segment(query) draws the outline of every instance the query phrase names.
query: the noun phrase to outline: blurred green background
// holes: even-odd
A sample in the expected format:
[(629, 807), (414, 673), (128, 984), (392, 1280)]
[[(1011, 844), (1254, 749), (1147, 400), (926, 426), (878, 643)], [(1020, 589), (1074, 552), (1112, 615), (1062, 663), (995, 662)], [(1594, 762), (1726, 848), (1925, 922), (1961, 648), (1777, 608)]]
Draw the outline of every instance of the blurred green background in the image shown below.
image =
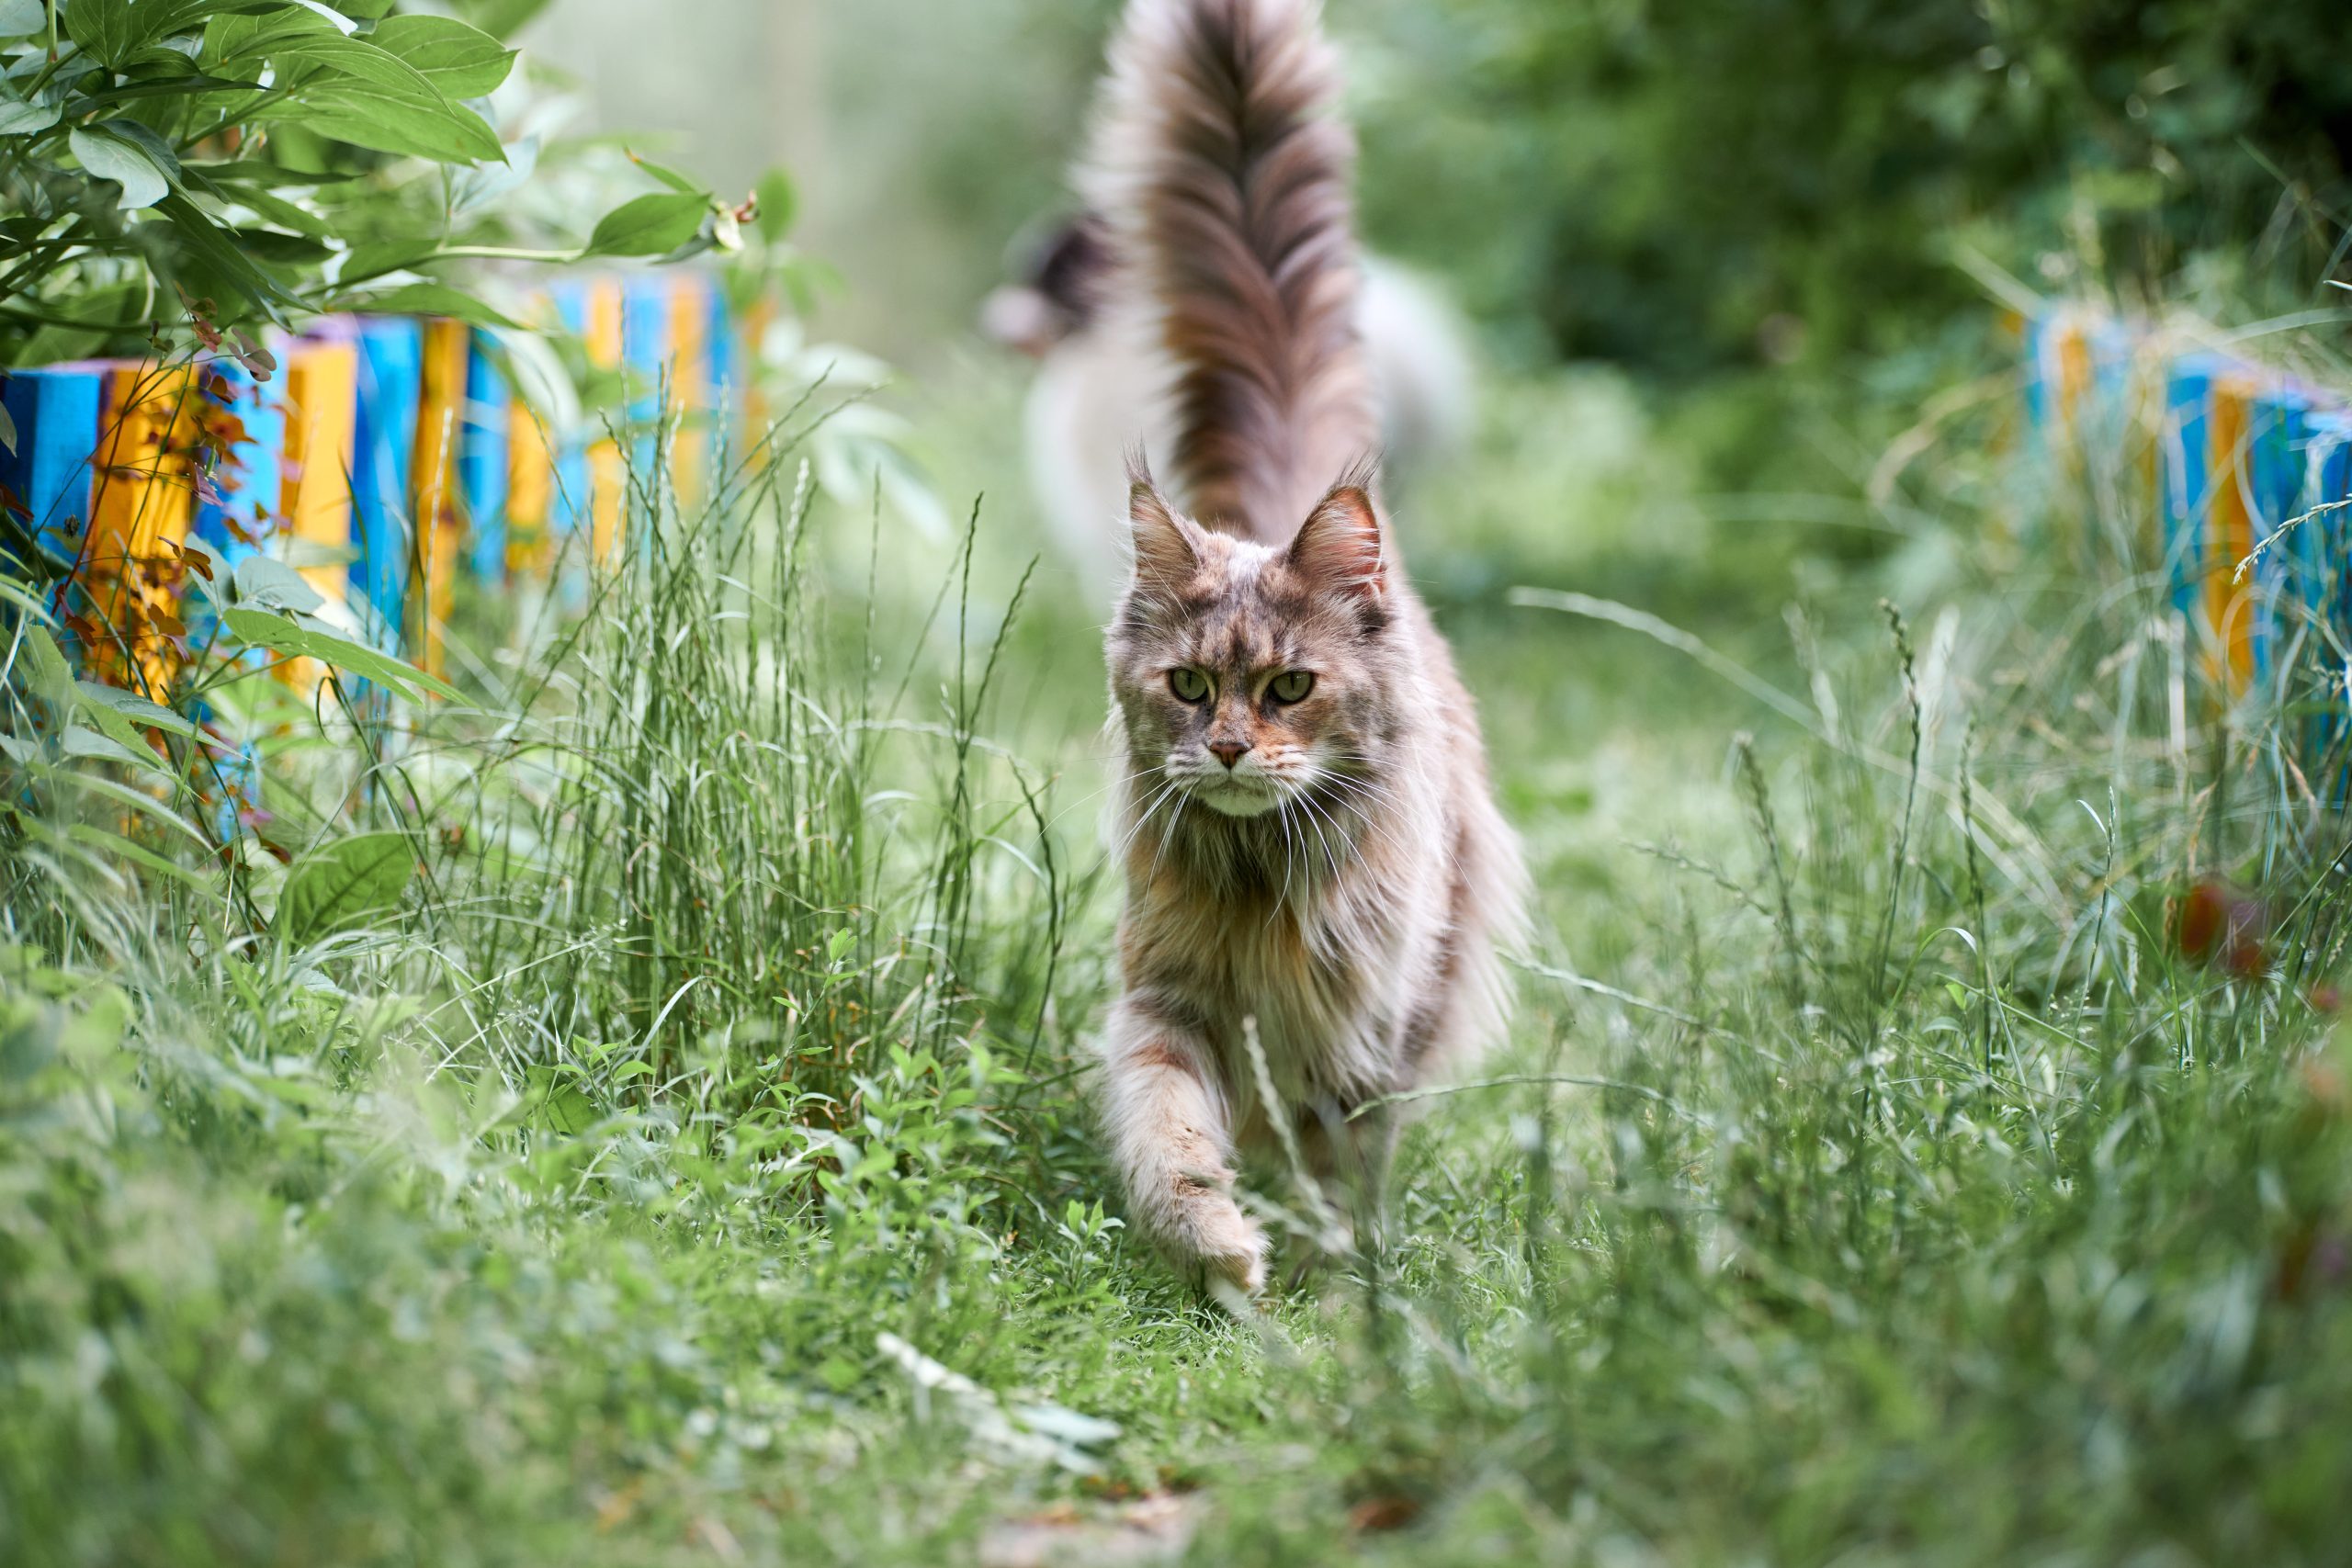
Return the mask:
[[(2217, 0), (2199, 4), (1911, 0), (1338, 0), (1328, 19), (1349, 51), (1353, 115), (1363, 141), (1363, 223), (1373, 245), (1449, 280), (1501, 362), (1522, 367), (1595, 357), (1674, 377), (1798, 367), (1832, 373), (1858, 351), (1905, 351), (1936, 342), (1984, 293), (1953, 259), (1963, 246), (2041, 287), (2190, 288), (2268, 308), (2311, 297), (2341, 235), (2352, 156), (2352, 72), (2321, 40), (2342, 35), (2343, 11), (2328, 0)], [(626, 0), (558, 0), (523, 39), (541, 58), (577, 73), (599, 125), (673, 127), (679, 152), (724, 188), (779, 158), (803, 175), (809, 242), (856, 281), (838, 304), (850, 336), (909, 355), (966, 323), (1023, 224), (1060, 203), (1102, 44), (1117, 6), (1096, 0), (695, 0), (690, 23), (650, 50)]]
[[(1932, 555), (1912, 581), (1975, 556), (1951, 530), (1905, 529), (1900, 518), (1979, 505), (1984, 475), (1948, 460), (1872, 489), (1880, 459), (1918, 424), (1970, 400), (1975, 436), (1995, 441), (2018, 355), (2012, 310), (2024, 298), (2092, 295), (2241, 323), (2336, 303), (2352, 187), (2352, 72), (2317, 41), (2342, 30), (2332, 0), (2143, 5), (2120, 0), (1336, 0), (1326, 15), (1346, 51), (1366, 241), (1434, 281), (1472, 322), (1484, 370), (1477, 441), (1402, 498), (1446, 543), (1414, 557), (1440, 597), (1487, 594), (1512, 581), (1573, 581), (1745, 627), (1747, 606), (1911, 547)], [(729, 191), (780, 161), (800, 184), (800, 243), (838, 275), (815, 311), (815, 335), (876, 349), (906, 372), (896, 393), (947, 511), (987, 492), (990, 527), (1025, 536), (1029, 479), (1016, 452), (1025, 366), (979, 338), (976, 312), (1068, 192), (1114, 0), (696, 0), (693, 20), (650, 49), (623, 0), (556, 0), (522, 41), (577, 78), (588, 126), (666, 129), (671, 151)]]

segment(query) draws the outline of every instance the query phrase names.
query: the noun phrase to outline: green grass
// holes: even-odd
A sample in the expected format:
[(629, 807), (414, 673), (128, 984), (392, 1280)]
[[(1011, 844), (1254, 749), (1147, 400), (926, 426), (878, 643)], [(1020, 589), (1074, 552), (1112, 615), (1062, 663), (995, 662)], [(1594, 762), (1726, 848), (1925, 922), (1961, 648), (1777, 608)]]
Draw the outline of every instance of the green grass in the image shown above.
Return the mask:
[[(475, 701), (377, 740), (301, 718), (266, 680), (218, 695), (224, 720), (271, 736), (273, 833), (298, 846), (365, 829), (406, 834), (420, 867), (397, 911), (297, 945), (242, 921), (215, 882), (122, 884), (120, 863), (10, 828), (0, 1023), (0, 1559), (13, 1563), (970, 1562), (1007, 1520), (1111, 1517), (1134, 1495), (1181, 1494), (1199, 1562), (2335, 1562), (2352, 1480), (2351, 1056), (2305, 994), (2341, 969), (2340, 819), (2297, 798), (2276, 717), (2251, 708), (2176, 740), (2154, 590), (2027, 570), (2075, 506), (2070, 487), (2003, 492), (2012, 464), (1956, 437), (1881, 518), (1907, 536), (1875, 566), (1832, 565), (1851, 542), (1677, 491), (1672, 426), (1598, 419), (1592, 466), (1566, 465), (1537, 409), (1593, 412), (1623, 391), (1589, 380), (1502, 396), (1476, 461), (1405, 498), (1414, 555), (1486, 706), (1502, 795), (1528, 839), (1543, 913), (1513, 1039), (1408, 1134), (1384, 1237), (1241, 1323), (1188, 1295), (1120, 1230), (1073, 1076), (1106, 991), (1114, 889), (1100, 869), (1101, 685), (1092, 630), (1034, 543), (1015, 502), (986, 502), (966, 549), (809, 507), (789, 452), (725, 513), (679, 524), (571, 621), (485, 629), (456, 663)], [(2257, 883), (2287, 910), (2256, 979), (2187, 964), (2165, 936), (2168, 897), (2215, 874)], [(1001, 378), (947, 371), (925, 419), (943, 479), (1009, 497)], [(1515, 582), (1596, 593), (1663, 613), (1780, 693), (1777, 706), (1625, 626), (1506, 602)], [(52, 789), (43, 808), (112, 822), (104, 806)], [(257, 857), (247, 886), (266, 910), (285, 874)]]

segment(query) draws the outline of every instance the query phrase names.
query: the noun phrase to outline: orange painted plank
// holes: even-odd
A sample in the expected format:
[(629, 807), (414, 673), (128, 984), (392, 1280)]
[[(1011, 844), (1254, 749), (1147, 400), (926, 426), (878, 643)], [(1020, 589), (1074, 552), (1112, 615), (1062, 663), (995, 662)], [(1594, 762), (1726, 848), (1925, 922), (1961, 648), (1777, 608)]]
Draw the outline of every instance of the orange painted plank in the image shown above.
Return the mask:
[(194, 450), (198, 432), (195, 375), (189, 367), (136, 364), (109, 368), (103, 376), (91, 516), (80, 578), (95, 629), (84, 656), (98, 679), (165, 701), (181, 657), (171, 637), (177, 633), (178, 546), (186, 539), (194, 513)]
[(424, 326), (419, 413), (412, 473), (412, 514), (422, 536), (426, 581), (424, 592), (409, 607), (409, 614), (423, 617), (416, 642), (423, 649), (425, 670), (440, 674), (443, 662), (442, 632), (454, 609), (456, 578), (463, 558), (466, 526), (457, 458), (459, 423), (463, 415), (471, 341), (469, 328), (460, 321), (433, 320)]

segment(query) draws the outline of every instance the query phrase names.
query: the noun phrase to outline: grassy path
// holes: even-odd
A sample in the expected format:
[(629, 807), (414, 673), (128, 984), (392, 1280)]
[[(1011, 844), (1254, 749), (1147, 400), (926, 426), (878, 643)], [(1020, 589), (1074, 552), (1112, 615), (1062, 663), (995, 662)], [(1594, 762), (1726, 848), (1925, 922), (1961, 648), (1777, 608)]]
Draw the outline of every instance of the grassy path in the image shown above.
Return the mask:
[[(11, 859), (0, 1079), (0, 1558), (14, 1563), (1110, 1561), (1184, 1542), (1198, 1562), (2330, 1562), (2352, 1477), (2346, 1054), (2304, 995), (2337, 961), (2330, 897), (2286, 911), (2257, 980), (2182, 964), (2161, 933), (2183, 869), (2324, 854), (2324, 822), (2283, 809), (2254, 747), (2187, 773), (2162, 725), (2155, 649), (2132, 608), (2037, 584), (1990, 596), (1955, 579), (1895, 637), (1852, 571), (1792, 640), (1773, 584), (1653, 592), (1684, 542), (1642, 538), (1619, 478), (1534, 511), (1553, 469), (1517, 447), (1454, 491), (1459, 547), (1417, 547), (1488, 715), (1501, 792), (1531, 843), (1545, 918), (1514, 1037), (1472, 1089), (1433, 1099), (1404, 1145), (1386, 1234), (1243, 1324), (1185, 1295), (1114, 1224), (1069, 1074), (1102, 987), (1110, 892), (1091, 872), (1098, 680), (1085, 619), (1046, 592), (997, 640), (1022, 554), (1018, 524), (949, 589), (932, 640), (917, 636), (935, 581), (892, 566), (868, 615), (866, 539), (838, 520), (719, 532), (599, 607), (579, 643), (481, 667), (509, 694), (442, 721), (358, 797), (426, 847), (401, 915), (304, 950), (187, 942), (206, 907), (128, 898), (38, 854)], [(1511, 581), (1619, 594), (1663, 609), (1794, 697), (1792, 720), (1639, 633), (1503, 602)], [(941, 424), (942, 469), (1002, 479), (987, 400)], [(340, 754), (288, 745), (282, 762), (334, 800)]]

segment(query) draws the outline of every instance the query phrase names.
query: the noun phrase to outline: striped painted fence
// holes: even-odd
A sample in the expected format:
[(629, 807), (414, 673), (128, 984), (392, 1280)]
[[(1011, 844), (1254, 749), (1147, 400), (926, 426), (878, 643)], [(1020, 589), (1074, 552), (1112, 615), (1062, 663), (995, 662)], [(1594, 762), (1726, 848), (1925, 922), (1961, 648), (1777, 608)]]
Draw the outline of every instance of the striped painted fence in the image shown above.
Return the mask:
[[(260, 550), (292, 566), (374, 644), (438, 671), (459, 573), (494, 588), (546, 575), (574, 536), (585, 533), (585, 558), (606, 561), (623, 546), (628, 462), (612, 438), (586, 430), (557, 431), (514, 394), (495, 335), (447, 319), (334, 317), (266, 344), (277, 372), (258, 377), (237, 358), (205, 356), (195, 364), (93, 360), (0, 373), (0, 395), (17, 433), (14, 453), (0, 449), (0, 495), (72, 588), (60, 596), (67, 649), (90, 677), (162, 695), (169, 690), (188, 633), (178, 618), (189, 539), (223, 568)], [(657, 412), (685, 416), (669, 469), (680, 506), (694, 507), (707, 493), (718, 451), (718, 413), (749, 405), (750, 389), (737, 389), (751, 327), (729, 311), (714, 276), (678, 267), (560, 278), (543, 290), (534, 325), (576, 333), (594, 364), (623, 374), (627, 402), (619, 416), (640, 476), (652, 471)], [(314, 684), (318, 674), (293, 668), (288, 678)]]
[(2144, 565), (2164, 573), (2169, 599), (2213, 688), (2226, 697), (2282, 691), (2288, 671), (2314, 665), (2328, 671), (2333, 698), (2343, 699), (2347, 650), (2352, 650), (2352, 399), (2152, 325), (2130, 322), (2094, 307), (2053, 307), (2028, 324), (2027, 411), (2041, 451), (2063, 468), (2084, 474), (2098, 457), (2133, 478), (2133, 508), (2145, 513)]

